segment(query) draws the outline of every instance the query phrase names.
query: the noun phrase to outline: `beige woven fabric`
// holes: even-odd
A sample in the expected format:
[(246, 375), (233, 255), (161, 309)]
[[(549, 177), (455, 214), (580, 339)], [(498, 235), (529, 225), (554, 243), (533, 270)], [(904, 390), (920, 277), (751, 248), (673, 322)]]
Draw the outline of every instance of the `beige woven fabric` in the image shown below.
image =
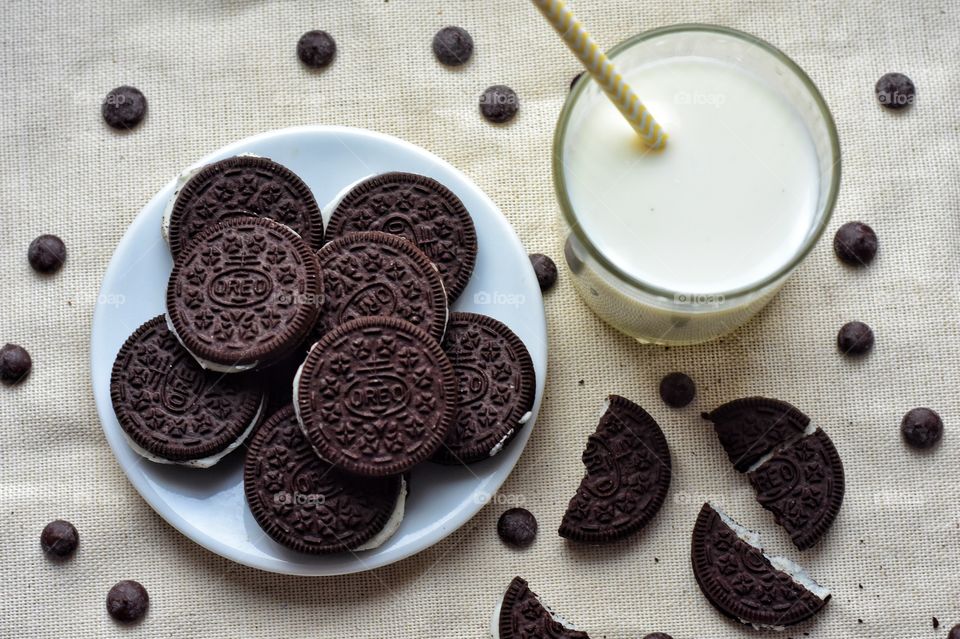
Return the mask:
[[(2, 298), (0, 340), (21, 343), (32, 352), (36, 369), (23, 387), (0, 389), (0, 637), (92, 637), (121, 635), (104, 612), (105, 593), (119, 578), (138, 578), (153, 596), (147, 622), (121, 634), (132, 637), (485, 637), (490, 610), (512, 576), (520, 574), (559, 611), (598, 638), (625, 639), (660, 630), (679, 639), (745, 637), (756, 633), (721, 618), (701, 596), (689, 569), (689, 533), (704, 498), (718, 499), (746, 525), (764, 530), (770, 550), (797, 557), (836, 595), (820, 618), (784, 636), (891, 638), (940, 637), (960, 618), (960, 512), (956, 474), (960, 461), (960, 303), (960, 131), (957, 108), (960, 11), (954, 2), (847, 0), (840, 2), (574, 0), (571, 4), (601, 43), (608, 46), (645, 28), (680, 22), (711, 22), (746, 30), (779, 45), (812, 75), (835, 113), (843, 146), (843, 187), (831, 234), (841, 222), (862, 218), (879, 230), (882, 251), (872, 268), (855, 272), (839, 265), (825, 240), (761, 317), (722, 342), (682, 350), (639, 346), (596, 320), (563, 277), (546, 299), (551, 351), (545, 401), (530, 444), (504, 489), (501, 502), (521, 501), (540, 519), (541, 535), (527, 552), (510, 551), (497, 540), (494, 523), (507, 504), (491, 504), (459, 532), (419, 556), (372, 573), (328, 579), (289, 578), (237, 566), (200, 548), (163, 522), (129, 485), (105, 443), (94, 407), (88, 370), (88, 337), (98, 285), (116, 243), (141, 206), (180, 169), (214, 148), (255, 133), (296, 124), (327, 123), (365, 127), (395, 135), (433, 151), (461, 168), (500, 205), (529, 249), (560, 257), (549, 163), (552, 129), (577, 64), (531, 5), (519, 0), (371, 0), (295, 2), (24, 2), (6, 2), (0, 14), (0, 70)], [(747, 394), (766, 394), (792, 401), (830, 432), (846, 462), (847, 501), (833, 529), (817, 549), (798, 554), (728, 464), (699, 412)], [(649, 408), (661, 423), (673, 449), (675, 475), (668, 504), (648, 529), (629, 541), (602, 548), (571, 547), (553, 532), (583, 472), (579, 456), (605, 394), (619, 392)], [(139, 130), (119, 136), (100, 121), (99, 104), (109, 88), (132, 83), (147, 94), (151, 111)], [(947, 424), (946, 441), (932, 454), (919, 455), (902, 446), (897, 429), (902, 414), (920, 404), (938, 409)], [(476, 57), (461, 71), (442, 69), (429, 52), (432, 34), (447, 23), (465, 26), (476, 39)], [(293, 51), (298, 36), (310, 28), (327, 28), (340, 43), (336, 64), (320, 75), (303, 70)], [(69, 245), (67, 268), (51, 279), (36, 277), (24, 259), (29, 240), (44, 231), (61, 235)], [(77, 524), (82, 540), (79, 554), (61, 566), (44, 560), (37, 540), (44, 523), (59, 516)], [(512, 85), (523, 101), (519, 118), (506, 128), (489, 127), (477, 114), (477, 98), (486, 85)], [(907, 71), (919, 88), (917, 105), (894, 115), (876, 105), (872, 85), (883, 72)], [(834, 335), (844, 320), (870, 322), (879, 336), (875, 353), (853, 363), (835, 353)], [(671, 370), (688, 371), (699, 384), (699, 398), (685, 410), (669, 410), (657, 398), (657, 380)]]

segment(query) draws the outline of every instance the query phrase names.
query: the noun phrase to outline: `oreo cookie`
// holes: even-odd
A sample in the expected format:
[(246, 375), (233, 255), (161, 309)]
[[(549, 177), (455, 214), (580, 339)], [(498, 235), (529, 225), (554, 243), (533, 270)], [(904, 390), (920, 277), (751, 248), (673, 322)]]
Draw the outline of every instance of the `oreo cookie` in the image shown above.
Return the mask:
[(267, 535), (282, 545), (304, 553), (322, 554), (369, 549), (382, 545), (398, 528), (404, 512), (406, 485), (402, 477), (369, 478), (351, 475), (319, 458), (304, 437), (292, 406), (287, 406), (271, 416), (255, 433), (244, 461), (244, 494), (254, 518)]
[(589, 438), (582, 459), (587, 471), (565, 513), (559, 531), (560, 536), (577, 542), (604, 543), (624, 538), (643, 528), (659, 511), (665, 500), (672, 478), (672, 462), (666, 438), (656, 421), (641, 407), (620, 396), (612, 395), (595, 431)]
[(536, 377), (531, 358), (521, 339), (508, 327), (494, 318), (478, 314), (457, 312), (451, 315), (443, 347), (455, 370), (459, 386), (456, 419), (433, 460), (448, 464), (469, 463), (486, 459), (498, 453), (511, 441), (530, 418), (535, 396)]
[(758, 461), (780, 445), (804, 433), (810, 421), (808, 417), (787, 402), (761, 397), (751, 397), (730, 401), (711, 412), (702, 414), (703, 418), (713, 423), (717, 435), (731, 462), (739, 472), (745, 472)]
[(338, 238), (350, 233), (365, 231), (379, 231), (402, 236), (416, 244), (437, 267), (442, 277), (449, 302), (456, 300), (468, 283), (474, 268), (477, 252), (477, 238), (472, 219), (460, 199), (436, 180), (417, 174), (393, 172), (376, 176), (361, 182), (351, 189), (340, 201), (333, 212), (327, 230), (329, 238)]
[(692, 562), (694, 575), (703, 593), (711, 604), (724, 615), (759, 629), (780, 629), (805, 621), (823, 609), (831, 597), (829, 591), (812, 580), (799, 566), (785, 558), (766, 556), (759, 544), (759, 535), (743, 528), (709, 504), (703, 504), (692, 535)]
[(242, 443), (261, 419), (266, 400), (263, 391), (254, 387), (246, 376), (226, 376), (205, 371), (181, 345), (168, 327), (163, 316), (158, 316), (139, 327), (122, 346), (113, 365), (111, 380), (111, 399), (117, 419), (131, 447), (142, 456), (157, 463), (174, 463), (197, 467), (211, 467)]
[(361, 317), (380, 316), (397, 317), (418, 326), (439, 342), (443, 337), (447, 320), (447, 300), (441, 276), (429, 258), (412, 243), (400, 236), (374, 231), (347, 234), (325, 245), (318, 253), (325, 286), (324, 306), (314, 331), (318, 338), (336, 326)]
[(294, 401), (300, 423), (307, 438), (319, 456), (345, 471), (366, 476), (383, 476), (403, 473), (432, 455), (441, 445), (456, 416), (457, 398), (457, 380), (453, 367), (437, 342), (420, 329), (405, 321), (387, 317), (368, 317), (345, 323), (328, 333), (314, 345), (299, 372), (294, 387)]
[(842, 461), (830, 437), (822, 429), (817, 429), (814, 433), (786, 446), (764, 461), (748, 475), (759, 503), (774, 515), (777, 524), (785, 529), (798, 549), (803, 550), (813, 547), (832, 525), (843, 503), (845, 487), (845, 477)]
[(163, 232), (175, 258), (185, 251), (203, 230), (225, 219), (241, 216), (254, 216), (272, 219), (292, 229), (315, 249), (320, 249), (324, 240), (323, 223), (320, 210), (309, 187), (295, 174), (285, 167), (266, 158), (244, 155), (229, 158), (208, 165), (193, 173), (186, 174), (163, 218)]
[(493, 639), (590, 639), (585, 632), (577, 631), (561, 621), (559, 617), (541, 602), (539, 598), (529, 587), (527, 582), (518, 576), (511, 581), (503, 597), (494, 610), (490, 631)]
[(204, 367), (222, 372), (238, 372), (268, 365), (292, 353), (305, 339), (315, 324), (321, 307), (323, 290), (320, 266), (314, 251), (290, 228), (266, 218), (243, 217), (225, 221), (202, 232), (188, 250), (176, 259), (166, 293), (167, 317), (179, 340)]

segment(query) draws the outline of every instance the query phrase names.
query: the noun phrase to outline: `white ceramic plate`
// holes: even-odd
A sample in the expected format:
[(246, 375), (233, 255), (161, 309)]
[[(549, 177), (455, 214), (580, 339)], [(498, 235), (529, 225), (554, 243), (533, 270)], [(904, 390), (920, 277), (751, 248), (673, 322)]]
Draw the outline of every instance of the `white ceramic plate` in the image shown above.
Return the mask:
[(164, 293), (173, 261), (160, 233), (162, 211), (176, 187), (174, 178), (140, 212), (120, 242), (106, 272), (94, 316), (91, 343), (91, 364), (94, 395), (106, 438), (129, 480), (155, 511), (190, 539), (225, 558), (263, 570), (296, 575), (336, 575), (372, 569), (406, 558), (440, 541), (474, 516), (504, 482), (520, 456), (533, 429), (542, 397), (547, 361), (546, 327), (541, 294), (524, 247), (496, 205), (462, 173), (431, 153), (395, 138), (363, 130), (340, 127), (308, 126), (269, 132), (234, 143), (199, 160), (200, 165), (245, 152), (268, 157), (290, 168), (308, 184), (322, 208), (345, 186), (371, 174), (397, 170), (424, 174), (439, 180), (459, 196), (474, 219), (480, 249), (473, 278), (453, 309), (488, 314), (506, 323), (521, 337), (531, 354), (538, 378), (533, 418), (506, 449), (491, 459), (466, 467), (448, 467), (426, 463), (413, 470), (406, 515), (397, 533), (381, 548), (358, 553), (319, 557), (289, 551), (263, 534), (245, 503), (242, 485), (242, 452), (232, 454), (213, 468), (204, 470), (154, 464), (135, 454), (126, 444), (112, 408), (109, 391), (112, 362), (126, 338), (143, 322), (164, 312)]

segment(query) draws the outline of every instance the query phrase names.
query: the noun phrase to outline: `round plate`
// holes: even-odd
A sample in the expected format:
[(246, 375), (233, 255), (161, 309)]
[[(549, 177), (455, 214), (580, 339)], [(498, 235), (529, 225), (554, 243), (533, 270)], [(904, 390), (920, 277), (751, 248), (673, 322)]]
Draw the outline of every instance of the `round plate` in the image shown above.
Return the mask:
[[(374, 550), (321, 557), (309, 556), (286, 549), (263, 534), (246, 505), (242, 485), (242, 452), (233, 453), (211, 469), (194, 469), (150, 463), (137, 455), (126, 443), (110, 402), (111, 365), (123, 342), (140, 324), (164, 311), (164, 293), (173, 260), (160, 232), (163, 209), (174, 192), (176, 180), (171, 180), (140, 212), (118, 245), (104, 277), (93, 320), (91, 362), (94, 395), (106, 438), (129, 480), (156, 512), (189, 538), (221, 556), (258, 569), (296, 575), (332, 575), (358, 572), (390, 564), (430, 547), (463, 525), (494, 495), (516, 464), (534, 427), (543, 392), (547, 358), (546, 326), (541, 294), (526, 252), (514, 231), (494, 203), (460, 171), (425, 150), (395, 138), (368, 131), (343, 127), (309, 126), (269, 132), (234, 143), (199, 160), (198, 166), (245, 152), (268, 157), (290, 168), (307, 183), (322, 208), (353, 182), (376, 173), (398, 170), (423, 174), (440, 181), (460, 197), (475, 222), (479, 249), (474, 276), (452, 310), (489, 314), (503, 322), (521, 337), (531, 354), (537, 376), (536, 398), (532, 418), (510, 445), (493, 458), (465, 467), (448, 467), (426, 462), (412, 471), (406, 515), (397, 533), (384, 545)], [(332, 213), (324, 207), (324, 220)]]

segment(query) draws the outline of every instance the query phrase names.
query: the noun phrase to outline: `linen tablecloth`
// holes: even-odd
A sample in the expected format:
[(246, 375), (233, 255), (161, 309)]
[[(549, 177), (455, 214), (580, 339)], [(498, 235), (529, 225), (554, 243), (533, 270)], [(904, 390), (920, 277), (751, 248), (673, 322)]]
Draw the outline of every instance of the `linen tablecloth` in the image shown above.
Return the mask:
[[(542, 410), (528, 448), (497, 499), (457, 533), (414, 558), (364, 575), (307, 579), (268, 574), (233, 564), (199, 547), (162, 521), (131, 487), (108, 448), (95, 411), (88, 369), (89, 334), (99, 283), (115, 245), (142, 206), (178, 171), (213, 149), (251, 134), (292, 125), (322, 123), (370, 128), (419, 144), (459, 167), (498, 203), (529, 250), (561, 258), (550, 164), (552, 129), (578, 65), (530, 3), (517, 0), (415, 0), (143, 2), (9, 2), (0, 9), (0, 68), (2, 300), (0, 342), (22, 343), (34, 356), (34, 371), (25, 385), (0, 389), (0, 637), (485, 637), (492, 607), (513, 575), (521, 575), (558, 611), (595, 637), (627, 639), (662, 630), (677, 639), (750, 637), (757, 633), (719, 616), (700, 594), (689, 567), (689, 534), (704, 499), (719, 500), (746, 525), (763, 530), (769, 551), (795, 557), (835, 595), (821, 616), (783, 636), (891, 638), (942, 637), (960, 618), (960, 507), (957, 472), (960, 467), (960, 288), (960, 124), (960, 6), (946, 0), (861, 0), (792, 2), (767, 0), (573, 0), (570, 4), (604, 47), (648, 28), (683, 22), (715, 23), (755, 33), (790, 54), (816, 81), (836, 117), (843, 151), (843, 184), (833, 223), (824, 239), (773, 303), (750, 324), (718, 342), (690, 348), (643, 347), (602, 324), (579, 300), (562, 270), (559, 285), (546, 296), (551, 361)], [(817, 548), (799, 554), (756, 502), (747, 482), (730, 469), (713, 433), (698, 414), (732, 398), (758, 394), (788, 399), (829, 432), (845, 460), (847, 500), (832, 530)], [(564, 508), (584, 471), (579, 457), (606, 394), (621, 393), (651, 410), (672, 446), (675, 474), (667, 505), (647, 529), (623, 543), (587, 548), (570, 545), (554, 534)], [(867, 270), (846, 269), (833, 257), (829, 239), (840, 223), (860, 219), (880, 235), (881, 253)], [(147, 119), (133, 132), (118, 135), (100, 120), (100, 103), (109, 90), (124, 83), (139, 87), (150, 101)], [(118, 628), (103, 610), (107, 589), (124, 577), (141, 581), (152, 595), (148, 618), (133, 629)], [(927, 455), (903, 446), (897, 428), (904, 413), (917, 405), (939, 410), (948, 428), (944, 443)], [(536, 513), (542, 530), (532, 549), (509, 551), (494, 533), (498, 515), (517, 502)], [(429, 48), (433, 33), (449, 23), (467, 28), (476, 40), (475, 58), (453, 72), (437, 64)], [(491, 84), (509, 84), (521, 97), (520, 115), (509, 127), (490, 127), (477, 113), (478, 96)], [(70, 254), (63, 272), (49, 279), (32, 273), (26, 259), (27, 244), (42, 232), (64, 237)], [(71, 520), (81, 532), (80, 551), (59, 565), (45, 560), (37, 542), (42, 527), (55, 517)], [(340, 45), (336, 62), (322, 74), (308, 71), (295, 58), (296, 39), (309, 29), (327, 29)], [(919, 87), (915, 106), (897, 115), (877, 106), (872, 84), (886, 71), (905, 71)], [(834, 342), (838, 326), (853, 318), (867, 322), (877, 331), (876, 351), (858, 362), (839, 356)], [(698, 383), (697, 401), (683, 410), (668, 409), (656, 395), (659, 378), (673, 370), (687, 371)]]

